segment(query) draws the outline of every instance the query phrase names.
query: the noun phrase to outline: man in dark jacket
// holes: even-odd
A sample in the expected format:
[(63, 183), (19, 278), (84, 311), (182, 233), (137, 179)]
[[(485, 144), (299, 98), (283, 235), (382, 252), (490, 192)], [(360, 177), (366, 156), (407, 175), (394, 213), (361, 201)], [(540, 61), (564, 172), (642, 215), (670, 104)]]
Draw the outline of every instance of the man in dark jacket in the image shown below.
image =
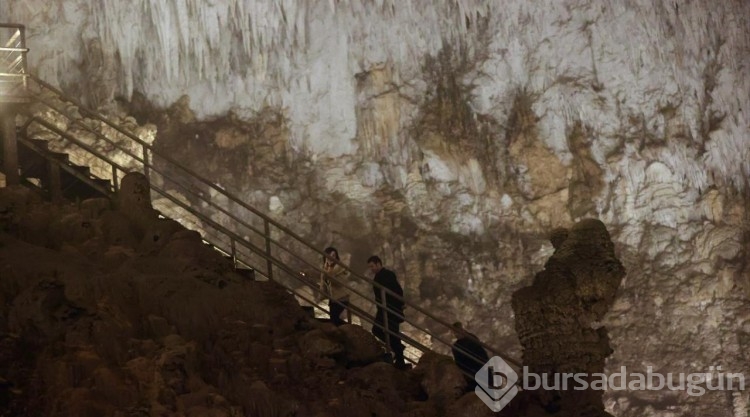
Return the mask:
[(477, 336), (465, 330), (460, 322), (453, 323), (454, 336), (456, 340), (453, 345), (452, 350), (455, 362), (464, 374), (468, 384), (467, 390), (472, 393), (476, 385), (475, 375), (489, 360), (488, 354), (482, 346)]
[[(371, 256), (368, 260), (368, 266), (374, 274), (373, 292), (377, 305), (375, 321), (372, 328), (372, 334), (385, 343), (389, 345), (394, 357), (394, 364), (400, 368), (407, 368), (404, 358), (404, 347), (402, 343), (399, 327), (404, 320), (404, 311), (403, 290), (397, 279), (396, 274), (392, 271), (383, 267), (381, 259), (377, 256)], [(388, 311), (384, 311), (386, 306)]]

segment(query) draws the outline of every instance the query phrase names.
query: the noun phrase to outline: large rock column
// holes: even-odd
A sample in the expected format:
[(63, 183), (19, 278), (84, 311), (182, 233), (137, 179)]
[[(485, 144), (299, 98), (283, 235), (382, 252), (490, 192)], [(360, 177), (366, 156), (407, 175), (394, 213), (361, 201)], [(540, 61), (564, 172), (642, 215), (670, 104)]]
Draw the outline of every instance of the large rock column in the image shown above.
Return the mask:
[[(523, 362), (530, 372), (540, 375), (547, 374), (546, 384), (548, 388), (554, 383), (564, 379), (554, 379), (552, 374), (573, 373), (585, 373), (590, 376), (595, 373), (604, 373), (605, 358), (612, 353), (606, 329), (598, 325), (611, 306), (625, 271), (614, 253), (614, 247), (606, 228), (600, 220), (588, 219), (576, 224), (567, 234), (560, 230), (553, 232), (552, 238), (556, 251), (546, 264), (545, 269), (536, 275), (532, 285), (519, 290), (512, 295), (512, 305), (516, 318), (516, 328), (523, 350)], [(602, 399), (603, 392), (594, 390), (577, 391), (572, 388), (577, 384), (571, 378), (566, 389), (538, 389), (536, 397), (549, 411), (560, 410), (565, 416), (610, 416), (604, 410)]]

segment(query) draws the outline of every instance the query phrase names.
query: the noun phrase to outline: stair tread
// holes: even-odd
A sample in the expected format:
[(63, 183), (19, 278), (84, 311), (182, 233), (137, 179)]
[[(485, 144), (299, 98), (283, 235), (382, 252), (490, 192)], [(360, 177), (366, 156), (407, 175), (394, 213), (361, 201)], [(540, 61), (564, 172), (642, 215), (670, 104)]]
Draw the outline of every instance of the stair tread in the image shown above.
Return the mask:
[(88, 177), (89, 177), (91, 173), (90, 168), (91, 167), (79, 165), (72, 163), (67, 164), (67, 165), (82, 174)]
[(49, 151), (48, 155), (57, 159), (66, 160), (70, 159), (69, 158), (69, 155), (66, 153), (57, 152), (53, 151)]
[(244, 268), (235, 268), (234, 271), (238, 274), (244, 278), (251, 280), (255, 280), (255, 271), (254, 269)]
[(44, 179), (47, 177), (47, 159), (41, 154), (34, 150), (26, 144), (19, 142), (18, 153), (18, 165), (24, 177)]
[[(93, 198), (104, 197), (108, 196), (108, 193), (105, 193), (90, 185), (82, 181), (79, 180), (75, 182), (61, 185), (63, 196), (69, 200)], [(110, 190), (109, 184), (100, 183), (101, 187)]]
[[(69, 172), (65, 171), (61, 171), (61, 182), (65, 185), (70, 185), (78, 183), (89, 185), (85, 181), (81, 179), (77, 176)], [(97, 178), (93, 178), (89, 176), (84, 177), (90, 182), (99, 185), (110, 185), (111, 183), (109, 180)]]
[(29, 163), (21, 164), (19, 168), (20, 168), (22, 176), (28, 178), (36, 178), (44, 180), (48, 177), (47, 169), (45, 165), (42, 161), (39, 161), (35, 163)]
[(34, 146), (42, 150), (47, 151), (50, 149), (48, 147), (49, 143), (47, 140), (37, 139), (25, 139), (29, 142)]
[(108, 189), (111, 187), (111, 181), (104, 179), (94, 178), (90, 179), (95, 183), (104, 186)]

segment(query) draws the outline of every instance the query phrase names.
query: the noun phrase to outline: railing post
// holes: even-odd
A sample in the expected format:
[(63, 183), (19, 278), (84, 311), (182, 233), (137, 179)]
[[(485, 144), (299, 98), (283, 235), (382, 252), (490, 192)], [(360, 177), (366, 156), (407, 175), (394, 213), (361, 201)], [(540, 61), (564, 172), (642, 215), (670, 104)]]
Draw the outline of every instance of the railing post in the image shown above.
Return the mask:
[(267, 260), (267, 276), (271, 281), (273, 278), (273, 264), (271, 260), (271, 245), (270, 224), (267, 219), (264, 219), (264, 225), (265, 245)]
[[(21, 54), (21, 67), (23, 74), (27, 74), (27, 52), (23, 51)], [(25, 27), (19, 27), (18, 31), (20, 38), (20, 46), (25, 49), (26, 44), (25, 41)], [(28, 87), (28, 81), (25, 75), (22, 79), (23, 91), (25, 92)]]
[(235, 269), (237, 266), (236, 245), (235, 239), (233, 237), (231, 240), (231, 254), (233, 266)]
[(118, 176), (118, 172), (117, 168), (113, 164), (112, 169), (112, 182), (114, 191), (117, 192), (119, 187), (118, 180), (119, 182)]
[(12, 104), (0, 104), (0, 135), (2, 135), (4, 157), (3, 160), (4, 172), (6, 179), (6, 185), (16, 185), (20, 184), (19, 168), (17, 139), (16, 134), (15, 118), (16, 110)]

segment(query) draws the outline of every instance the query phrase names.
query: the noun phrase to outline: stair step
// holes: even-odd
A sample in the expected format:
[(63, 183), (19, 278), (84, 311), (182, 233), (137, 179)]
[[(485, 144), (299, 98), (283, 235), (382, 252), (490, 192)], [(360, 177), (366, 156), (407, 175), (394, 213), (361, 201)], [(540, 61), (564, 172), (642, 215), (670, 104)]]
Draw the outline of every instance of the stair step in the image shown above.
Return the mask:
[(63, 168), (60, 168), (60, 182), (63, 189), (70, 187), (82, 181), (74, 175)]
[[(82, 200), (92, 198), (108, 197), (108, 193), (103, 193), (95, 188), (84, 182), (76, 179), (76, 181), (61, 185), (63, 198), (74, 201), (78, 199)], [(91, 181), (99, 185), (106, 190), (111, 190), (111, 184), (108, 180), (95, 179), (91, 179)]]
[[(87, 183), (68, 173), (65, 175), (61, 175), (61, 186), (65, 189), (73, 187), (82, 188), (84, 187), (89, 188), (93, 187)], [(111, 182), (107, 180), (95, 178), (88, 178), (88, 180), (94, 184), (106, 190), (111, 190)]]
[(66, 153), (64, 153), (49, 151), (47, 155), (59, 161), (68, 162), (69, 162), (69, 155)]
[(47, 140), (37, 139), (27, 139), (28, 143), (29, 142), (37, 148), (43, 151), (49, 151), (48, 147), (49, 143)]
[(18, 142), (18, 161), (22, 176), (29, 178), (39, 178), (44, 185), (48, 182), (48, 167), (49, 163), (46, 157), (53, 156), (56, 160), (68, 161), (68, 154), (52, 152), (48, 150), (48, 141), (39, 139), (25, 139), (27, 140)]
[(93, 179), (92, 179), (94, 183), (98, 185), (102, 188), (106, 190), (111, 191), (112, 189), (112, 184), (110, 180), (95, 178)]
[(28, 178), (36, 178), (42, 180), (42, 182), (46, 182), (48, 177), (48, 171), (45, 159), (40, 157), (39, 160), (33, 160), (26, 158), (23, 162), (19, 164), (22, 176)]
[(249, 280), (255, 280), (255, 270), (253, 269), (241, 268), (235, 268), (235, 272), (239, 275)]
[(70, 162), (69, 166), (77, 171), (81, 174), (87, 177), (90, 177), (91, 173), (90, 171), (90, 167), (86, 166), (77, 165)]
[(47, 161), (43, 154), (40, 154), (23, 143), (19, 142), (18, 153), (18, 161), (19, 167), (24, 173), (25, 176), (36, 178), (41, 178), (38, 174), (44, 172), (46, 173)]
[[(85, 182), (78, 177), (82, 177), (85, 178), (97, 184), (105, 185), (108, 190), (111, 184), (109, 180), (104, 179), (94, 178), (91, 175), (89, 167), (81, 166), (73, 164), (66, 164), (68, 169), (61, 167), (60, 171), (61, 177), (61, 185), (66, 186), (79, 182)], [(72, 168), (75, 174), (68, 170)]]

